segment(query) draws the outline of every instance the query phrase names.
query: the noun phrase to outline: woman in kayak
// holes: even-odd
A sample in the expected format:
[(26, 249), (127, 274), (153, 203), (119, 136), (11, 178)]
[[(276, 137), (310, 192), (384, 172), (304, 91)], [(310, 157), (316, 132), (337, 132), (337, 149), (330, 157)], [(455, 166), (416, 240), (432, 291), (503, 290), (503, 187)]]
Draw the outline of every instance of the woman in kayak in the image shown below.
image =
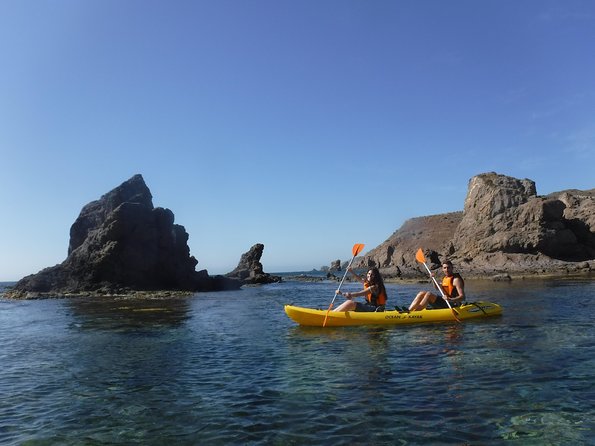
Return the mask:
[[(442, 289), (451, 306), (456, 306), (461, 304), (465, 300), (464, 287), (464, 282), (460, 274), (453, 272), (453, 264), (449, 261), (442, 262), (442, 269), (445, 276), (442, 281)], [(448, 308), (448, 304), (441, 295), (436, 295), (429, 291), (420, 291), (417, 295), (409, 307), (410, 311), (424, 310), (430, 303), (433, 309), (442, 308)]]
[[(334, 311), (349, 311), (368, 312), (383, 311), (387, 300), (386, 290), (380, 273), (378, 268), (373, 268), (368, 271), (365, 279), (362, 278), (350, 268), (347, 270), (358, 280), (363, 283), (364, 290), (356, 292), (348, 292), (344, 293), (339, 290), (335, 293), (348, 298), (345, 302), (336, 308)], [(365, 296), (367, 301), (363, 302), (353, 302), (352, 297)]]

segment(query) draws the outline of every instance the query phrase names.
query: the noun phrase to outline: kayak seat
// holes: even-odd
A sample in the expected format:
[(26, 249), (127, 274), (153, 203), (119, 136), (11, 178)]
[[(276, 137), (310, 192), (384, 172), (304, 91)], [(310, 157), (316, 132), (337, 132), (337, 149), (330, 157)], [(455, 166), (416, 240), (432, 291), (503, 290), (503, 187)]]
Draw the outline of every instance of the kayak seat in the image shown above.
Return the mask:
[(376, 307), (375, 312), (384, 312), (385, 310), (385, 306), (383, 305), (379, 305), (381, 306)]

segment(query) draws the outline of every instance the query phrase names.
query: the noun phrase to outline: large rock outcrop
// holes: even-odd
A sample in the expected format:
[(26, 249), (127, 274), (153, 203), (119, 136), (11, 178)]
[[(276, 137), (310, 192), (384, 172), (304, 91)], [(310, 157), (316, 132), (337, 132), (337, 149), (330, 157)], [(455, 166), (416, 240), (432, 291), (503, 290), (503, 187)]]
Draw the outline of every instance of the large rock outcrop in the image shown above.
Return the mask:
[(585, 191), (569, 190), (554, 193), (547, 196), (538, 196), (534, 182), (527, 179), (521, 180), (492, 172), (474, 176), (470, 181), (463, 211), (410, 219), (386, 241), (368, 253), (360, 263), (360, 267), (379, 266), (386, 276), (409, 277), (424, 274), (413, 257), (418, 247), (423, 247), (428, 260), (433, 267), (437, 267), (442, 259), (448, 258), (456, 262), (458, 269), (472, 275), (481, 275), (499, 273), (555, 273), (588, 270), (592, 267), (589, 262), (595, 259), (595, 189)]
[(63, 263), (26, 277), (17, 283), (12, 294), (17, 295), (27, 293), (77, 293), (84, 292), (117, 293), (129, 290), (173, 290), (188, 291), (230, 289), (239, 288), (240, 282), (221, 277), (210, 277), (206, 270), (197, 272), (195, 268), (198, 262), (191, 254), (187, 242), (189, 237), (183, 226), (174, 223), (174, 215), (171, 210), (153, 206), (152, 196), (141, 175), (136, 175), (98, 199), (84, 206), (71, 228), (67, 259)]
[[(564, 195), (566, 203), (558, 198), (557, 193), (546, 197), (537, 197), (534, 181), (528, 180), (519, 180), (494, 173), (489, 173), (473, 177), (470, 181), (462, 219), (454, 235), (453, 244), (453, 252), (472, 260), (495, 252), (537, 255), (542, 254), (553, 259), (575, 262), (583, 261), (595, 258), (595, 245), (593, 235), (579, 216), (588, 211), (576, 208), (579, 198), (566, 191)], [(584, 199), (584, 208), (588, 207), (588, 199)], [(565, 212), (569, 203), (574, 208)], [(593, 201), (591, 196), (591, 212), (593, 212)]]
[(239, 280), (246, 284), (264, 284), (281, 282), (282, 281), (281, 277), (272, 275), (264, 272), (263, 267), (260, 261), (264, 250), (264, 245), (259, 243), (252, 246), (248, 252), (244, 253), (241, 257), (237, 267), (225, 276), (227, 277)]

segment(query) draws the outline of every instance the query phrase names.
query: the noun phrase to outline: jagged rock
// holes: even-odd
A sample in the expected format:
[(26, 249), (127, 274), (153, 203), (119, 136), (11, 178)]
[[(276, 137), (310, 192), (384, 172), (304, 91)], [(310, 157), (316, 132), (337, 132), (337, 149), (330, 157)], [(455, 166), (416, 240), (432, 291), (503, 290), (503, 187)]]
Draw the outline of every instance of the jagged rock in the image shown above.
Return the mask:
[[(565, 205), (563, 217), (568, 228), (572, 230), (579, 243), (591, 249), (595, 249), (595, 189), (583, 191), (573, 189), (559, 192), (548, 195), (547, 198), (556, 199), (560, 201)], [(587, 257), (594, 258), (591, 256), (587, 255)]]
[(242, 255), (237, 267), (232, 271), (224, 276), (239, 280), (246, 284), (264, 284), (281, 282), (282, 281), (281, 277), (272, 275), (264, 272), (263, 267), (260, 261), (264, 248), (263, 244), (258, 243), (251, 247), (250, 250)]
[(340, 280), (336, 275), (329, 271), (328, 273), (327, 271), (326, 278), (328, 280), (333, 280), (338, 281)]
[(121, 293), (130, 290), (184, 290), (189, 291), (227, 289), (236, 289), (240, 286), (239, 282), (228, 279), (210, 277), (206, 270), (196, 272), (197, 260), (191, 255), (187, 244), (188, 235), (183, 226), (174, 224), (174, 215), (171, 210), (153, 206), (151, 194), (141, 175), (137, 174), (99, 199), (85, 206), (71, 228), (68, 256), (63, 263), (43, 270), (38, 273), (24, 278), (15, 285), (13, 295), (31, 292), (70, 294), (93, 291), (105, 294)]
[(141, 175), (135, 175), (127, 181), (101, 197), (100, 199), (92, 202), (83, 207), (78, 217), (71, 227), (70, 232), (70, 239), (68, 251), (68, 256), (86, 240), (90, 232), (99, 228), (116, 208), (125, 203), (138, 205), (142, 209), (153, 210), (152, 196)]
[(341, 260), (339, 259), (336, 260), (331, 262), (330, 267), (327, 269), (331, 272), (337, 271), (341, 271), (342, 269)]
[[(437, 270), (442, 259), (448, 258), (455, 262), (459, 271), (478, 276), (513, 273), (546, 273), (561, 274), (579, 271), (590, 271), (589, 260), (595, 259), (595, 189), (585, 191), (569, 190), (554, 193), (547, 196), (537, 196), (535, 182), (528, 179), (521, 180), (492, 172), (471, 177), (463, 211), (409, 219), (386, 241), (369, 252), (356, 266), (364, 268), (377, 265), (386, 277), (413, 277), (427, 274), (415, 260), (415, 253), (419, 246), (423, 248), (430, 267)], [(395, 275), (395, 268), (400, 272)]]
[[(586, 224), (579, 224), (582, 220), (573, 222), (565, 217), (566, 204), (555, 196), (537, 197), (534, 183), (529, 180), (519, 180), (494, 173), (489, 173), (476, 176), (470, 180), (462, 221), (457, 228), (453, 242), (457, 256), (475, 259), (494, 252), (525, 254), (543, 254), (553, 259), (568, 261), (583, 261), (595, 257), (595, 246), (592, 233), (586, 228)], [(567, 215), (576, 215), (586, 210), (578, 211), (569, 211)], [(574, 201), (568, 192), (565, 197), (568, 203)], [(577, 236), (576, 229), (582, 231)]]

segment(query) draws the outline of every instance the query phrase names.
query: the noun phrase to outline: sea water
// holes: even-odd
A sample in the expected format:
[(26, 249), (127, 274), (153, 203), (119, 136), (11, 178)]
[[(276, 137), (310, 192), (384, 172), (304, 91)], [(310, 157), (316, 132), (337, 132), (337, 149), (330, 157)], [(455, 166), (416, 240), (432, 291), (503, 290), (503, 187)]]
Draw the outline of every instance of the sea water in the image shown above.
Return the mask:
[[(470, 299), (494, 301), (504, 306), (504, 316), (482, 320), (417, 326), (322, 328), (301, 328), (285, 316), (283, 304), (327, 308), (337, 283), (325, 281), (315, 283), (289, 282), (220, 293), (199, 293), (187, 298), (140, 300), (118, 299), (59, 299), (28, 301), (0, 300), (0, 444), (5, 445), (251, 445), (372, 445), (467, 444), (570, 445), (595, 444), (595, 280), (530, 280), (507, 283), (467, 282)], [(389, 304), (404, 305), (427, 284), (388, 285)], [(343, 288), (357, 290), (357, 285), (347, 283)]]

